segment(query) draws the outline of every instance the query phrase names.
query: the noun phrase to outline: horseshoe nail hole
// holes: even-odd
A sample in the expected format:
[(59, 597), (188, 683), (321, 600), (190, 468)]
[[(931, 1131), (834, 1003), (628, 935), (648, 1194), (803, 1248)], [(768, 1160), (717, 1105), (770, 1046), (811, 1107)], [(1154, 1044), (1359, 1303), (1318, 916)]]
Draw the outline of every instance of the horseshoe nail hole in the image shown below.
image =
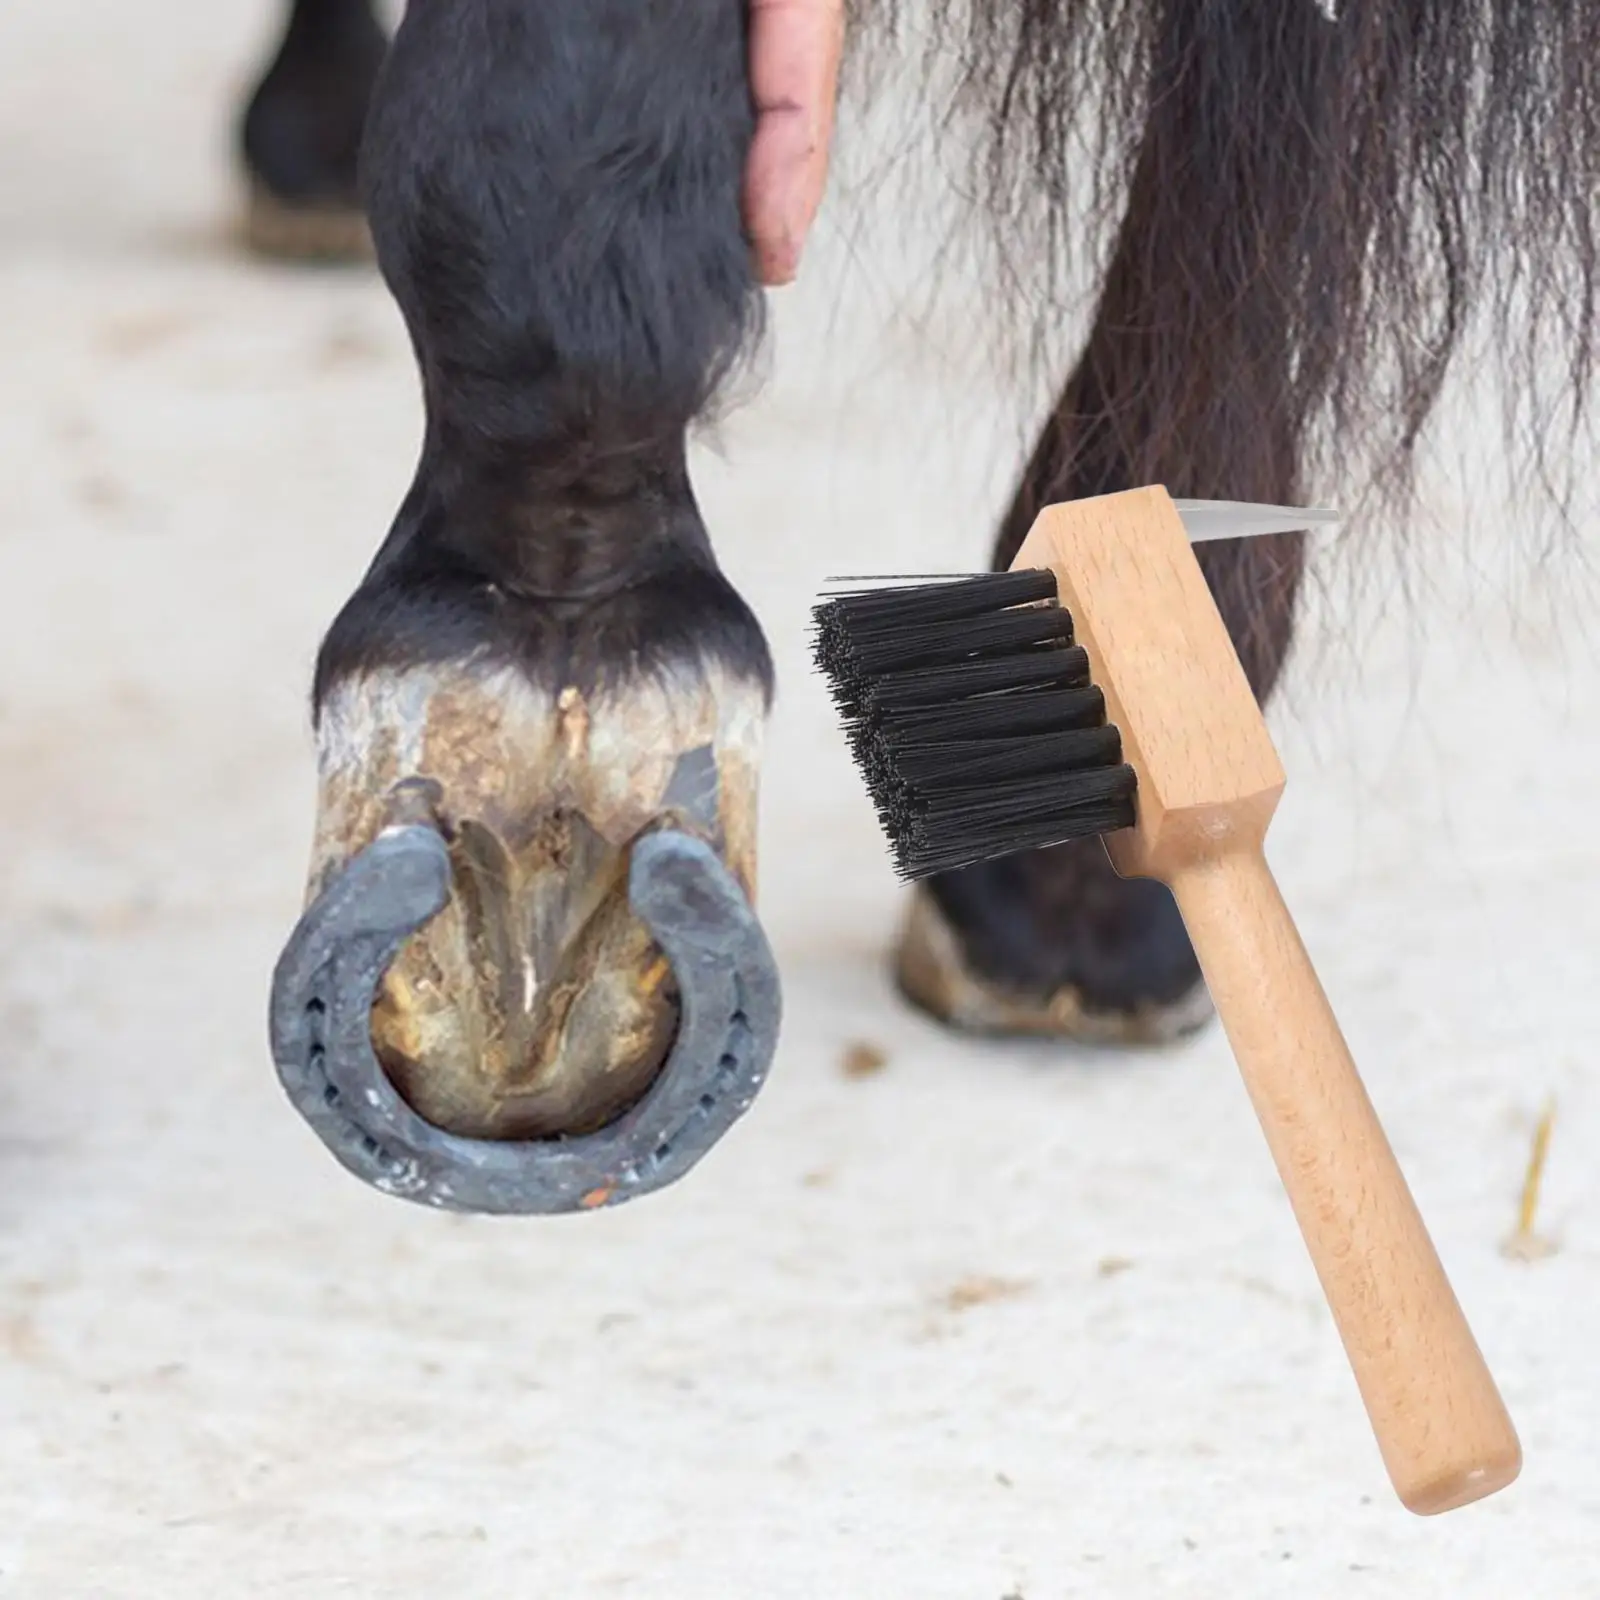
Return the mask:
[(387, 1175), (394, 1175), (403, 1169), (404, 1163), (385, 1149), (368, 1134), (362, 1138), (363, 1152)]
[(326, 1014), (327, 1007), (322, 999), (313, 996), (305, 1005), (305, 1011), (307, 1015), (320, 1017)]
[(716, 1103), (716, 1099), (714, 1095), (710, 1093), (706, 1093), (700, 1097), (698, 1104), (701, 1110), (705, 1112), (709, 1112), (714, 1109)]
[(331, 1108), (339, 1102), (339, 1091), (331, 1084), (326, 1086), (323, 1092), (324, 1103)]

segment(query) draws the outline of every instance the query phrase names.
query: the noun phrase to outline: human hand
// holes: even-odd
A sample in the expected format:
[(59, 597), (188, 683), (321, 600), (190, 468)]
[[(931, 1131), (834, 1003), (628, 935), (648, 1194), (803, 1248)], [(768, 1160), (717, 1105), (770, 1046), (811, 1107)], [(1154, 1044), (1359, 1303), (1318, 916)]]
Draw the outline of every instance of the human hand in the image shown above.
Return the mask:
[(826, 181), (844, 33), (844, 0), (750, 0), (749, 71), (757, 121), (746, 169), (745, 214), (758, 274), (764, 285), (779, 286), (794, 280), (805, 240), (818, 209)]

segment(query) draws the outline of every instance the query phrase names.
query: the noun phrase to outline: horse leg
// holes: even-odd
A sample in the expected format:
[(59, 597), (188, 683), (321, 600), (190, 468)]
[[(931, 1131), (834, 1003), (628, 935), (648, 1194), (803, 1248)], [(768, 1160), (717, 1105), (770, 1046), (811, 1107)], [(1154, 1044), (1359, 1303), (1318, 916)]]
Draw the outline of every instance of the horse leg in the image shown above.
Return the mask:
[[(1273, 413), (1269, 397), (1284, 393), (1295, 329), (1284, 321), (1270, 287), (1273, 275), (1294, 269), (1271, 252), (1291, 249), (1298, 196), (1280, 178), (1306, 131), (1289, 120), (1270, 131), (1275, 183), (1260, 182), (1253, 168), (1261, 150), (1247, 136), (1220, 151), (1193, 136), (1211, 109), (1195, 103), (1184, 71), (1189, 23), (1179, 20), (1167, 42), (1173, 67), (1170, 84), (1157, 81), (1125, 212), (1085, 347), (1036, 445), (995, 543), (994, 564), (1008, 566), (1040, 508), (1053, 502), (1161, 482), (1175, 495), (1294, 503), (1299, 493), (1297, 429), (1286, 409)], [(907, 997), (946, 1023), (975, 1030), (1066, 1035), (1101, 1041), (1155, 1042), (1203, 1025), (1211, 1009), (1196, 959), (1169, 891), (1158, 883), (1118, 878), (1097, 840), (1026, 853), (935, 878), (915, 891), (896, 955), (897, 980)], [(1263, 703), (1270, 696), (1290, 647), (1302, 561), (1301, 534), (1208, 544), (1198, 554), (1253, 687)], [(1167, 190), (1182, 172), (1192, 182), (1226, 186), (1259, 227), (1264, 269), (1254, 278), (1239, 272), (1220, 242), (1192, 232)], [(1302, 21), (1309, 29), (1322, 19), (1306, 4)]]
[(358, 260), (370, 252), (358, 194), (357, 157), (374, 83), (389, 41), (370, 0), (291, 0), (281, 36), (246, 103), (238, 128), (238, 151), (248, 180), (247, 238), (252, 248), (266, 255), (296, 259)]
[[(411, 332), (427, 410), (420, 465), (386, 542), (322, 644), (314, 690), (321, 794), (310, 889), (333, 917), (355, 857), (417, 837), (449, 866), (448, 899), (384, 972), (369, 1021), (341, 1036), (355, 1057), (374, 1046), (386, 1080), (365, 1085), (374, 1105), (398, 1091), (390, 1122), (410, 1130), (404, 1165), (444, 1149), (416, 1197), (473, 1209), (560, 1209), (624, 1196), (683, 1159), (672, 1138), (641, 1148), (633, 1121), (677, 1093), (671, 1072), (705, 1080), (684, 1114), (726, 1126), (718, 1094), (748, 1095), (776, 1028), (774, 973), (747, 906), (754, 889), (756, 780), (772, 670), (760, 626), (719, 570), (688, 476), (686, 434), (756, 330), (761, 303), (740, 218), (740, 180), (753, 125), (744, 54), (743, 0), (413, 0), (378, 83), (362, 162), (377, 262)], [(319, 1072), (359, 1127), (365, 1109), (339, 1087), (338, 1041), (307, 1041), (326, 1000), (300, 953), (280, 973), (281, 1061), (310, 1120), (371, 1179), (350, 1127), (322, 1128)], [(591, 1138), (618, 1140), (608, 1177), (544, 1181)], [(700, 941), (692, 971), (658, 934), (666, 914)], [(732, 998), (711, 1033), (706, 984)], [(494, 1194), (478, 1182), (490, 1170), (506, 1178)]]

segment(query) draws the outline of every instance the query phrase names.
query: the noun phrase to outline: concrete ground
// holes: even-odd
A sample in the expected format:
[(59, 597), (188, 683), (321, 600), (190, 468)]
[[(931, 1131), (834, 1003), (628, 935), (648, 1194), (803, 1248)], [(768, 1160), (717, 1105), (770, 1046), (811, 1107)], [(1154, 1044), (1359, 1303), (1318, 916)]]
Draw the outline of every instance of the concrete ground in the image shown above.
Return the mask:
[[(285, 1106), (265, 1049), (270, 963), (297, 910), (312, 811), (304, 690), (317, 636), (371, 554), (411, 469), (420, 415), (399, 322), (375, 279), (246, 265), (230, 249), (226, 111), (269, 21), (264, 2), (21, 0), (0, 18), (0, 1121), (0, 1594), (7, 1600), (633, 1595), (658, 1600), (1062, 1600), (1068, 1596), (1577, 1597), (1600, 1594), (1596, 1363), (1600, 1339), (1600, 1095), (1594, 1079), (1600, 680), (1580, 551), (1520, 566), (1500, 555), (1523, 510), (1489, 502), (1484, 524), (1410, 607), (1311, 615), (1302, 662), (1276, 718), (1292, 780), (1272, 854), (1398, 1152), (1521, 1430), (1528, 1464), (1509, 1493), (1438, 1521), (1416, 1521), (1394, 1502), (1292, 1221), (1220, 1035), (1145, 1057), (952, 1039), (906, 1011), (882, 963), (903, 901), (803, 650), (808, 601), (835, 570), (935, 569), (977, 562), (1013, 461), (1020, 404), (986, 376), (976, 286), (919, 327), (893, 315), (917, 252), (873, 250), (840, 201), (803, 286), (779, 298), (768, 388), (699, 457), (700, 483), (726, 563), (768, 622), (783, 674), (764, 808), (764, 909), (786, 972), (788, 1025), (770, 1088), (739, 1130), (676, 1192), (623, 1211), (552, 1223), (449, 1219), (383, 1200), (344, 1177)], [(1503, 1255), (1538, 1113), (1558, 1106), (1538, 1224), (1554, 1252), (1528, 1263)], [(1462, 390), (1445, 442), (1491, 456), (1481, 397)], [(842, 1070), (853, 1043), (887, 1055), (871, 1077)], [(1448, 531), (1464, 508), (1440, 486), (1430, 497)]]

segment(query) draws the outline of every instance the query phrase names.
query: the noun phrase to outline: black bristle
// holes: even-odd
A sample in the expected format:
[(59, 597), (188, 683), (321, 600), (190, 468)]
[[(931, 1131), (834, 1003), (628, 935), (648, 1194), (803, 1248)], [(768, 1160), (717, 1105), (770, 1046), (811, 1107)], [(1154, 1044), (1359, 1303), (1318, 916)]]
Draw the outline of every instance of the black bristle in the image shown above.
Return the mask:
[(954, 695), (970, 698), (1028, 688), (1073, 687), (1088, 683), (1088, 659), (1081, 647), (1071, 646), (1047, 651), (1031, 651), (1009, 658), (963, 661), (953, 666), (920, 668), (880, 676), (871, 683), (868, 693), (870, 705), (879, 710), (919, 705), (942, 705)]
[(1087, 654), (1074, 644), (1071, 617), (1059, 604), (1051, 572), (989, 574), (936, 583), (862, 588), (824, 600), (814, 608), (814, 660), (825, 676), (902, 878), (916, 879), (994, 858), (1133, 825), (1135, 774), (1122, 760), (1120, 735), (1105, 720), (1104, 694), (1090, 683)]

